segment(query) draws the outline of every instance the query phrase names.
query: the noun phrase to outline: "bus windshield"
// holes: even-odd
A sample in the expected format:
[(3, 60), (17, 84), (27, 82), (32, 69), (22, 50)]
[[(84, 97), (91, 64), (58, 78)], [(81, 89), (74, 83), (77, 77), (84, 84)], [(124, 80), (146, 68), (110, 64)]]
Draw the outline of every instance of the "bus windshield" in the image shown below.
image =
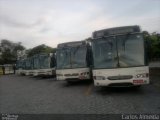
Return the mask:
[(36, 57), (38, 56), (34, 57), (33, 63), (34, 69), (39, 69), (40, 67), (40, 65), (38, 57)]
[(65, 48), (59, 49), (57, 51), (57, 67), (58, 69), (73, 68), (80, 68), (85, 67), (87, 66), (86, 62), (86, 58), (87, 48), (85, 47), (80, 46), (78, 47)]
[(42, 69), (45, 69), (50, 68), (50, 63), (49, 56), (47, 55), (42, 55), (38, 58), (40, 58), (40, 64)]
[(21, 69), (23, 66), (23, 60), (18, 60), (16, 63), (16, 69)]
[(72, 68), (82, 67), (86, 67), (86, 58), (87, 48), (85, 47), (75, 47), (71, 49), (71, 60)]
[(57, 55), (56, 53), (57, 57), (57, 68), (60, 69), (66, 68), (70, 68), (70, 50), (66, 48), (64, 49), (65, 48), (61, 49), (58, 49), (57, 51)]
[(93, 45), (93, 52), (94, 64), (94, 68), (115, 68), (122, 67), (120, 68), (126, 67), (130, 67), (143, 66), (144, 64), (144, 43), (143, 36), (140, 34), (129, 34), (127, 35), (118, 35), (113, 37), (101, 38), (95, 40), (94, 39), (92, 43)]
[(31, 59), (26, 59), (26, 69), (31, 69), (32, 68)]

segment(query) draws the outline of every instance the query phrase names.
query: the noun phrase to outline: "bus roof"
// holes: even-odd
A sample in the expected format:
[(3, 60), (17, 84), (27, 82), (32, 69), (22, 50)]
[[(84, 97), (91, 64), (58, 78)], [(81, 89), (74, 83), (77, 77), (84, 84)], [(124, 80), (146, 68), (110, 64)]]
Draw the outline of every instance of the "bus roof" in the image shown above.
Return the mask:
[(119, 34), (133, 33), (137, 32), (141, 32), (140, 27), (137, 25), (133, 25), (135, 26), (127, 26), (117, 27), (105, 29), (99, 30), (92, 33), (92, 37), (95, 38), (97, 38), (107, 36)]
[(74, 47), (86, 45), (86, 41), (85, 40), (81, 41), (69, 42), (58, 44), (58, 46), (56, 47), (61, 48), (70, 47)]
[(47, 57), (52, 56), (53, 56), (53, 53), (38, 53), (40, 54), (36, 54), (33, 56), (31, 57), (34, 58), (42, 56), (49, 56)]

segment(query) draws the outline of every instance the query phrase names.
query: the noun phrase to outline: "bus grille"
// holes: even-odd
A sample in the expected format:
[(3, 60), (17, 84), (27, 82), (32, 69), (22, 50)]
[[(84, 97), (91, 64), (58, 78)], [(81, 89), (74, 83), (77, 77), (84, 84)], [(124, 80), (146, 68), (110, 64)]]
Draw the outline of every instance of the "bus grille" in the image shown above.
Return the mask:
[(111, 80), (122, 80), (134, 78), (133, 77), (132, 75), (120, 75), (118, 76), (109, 76), (108, 79)]

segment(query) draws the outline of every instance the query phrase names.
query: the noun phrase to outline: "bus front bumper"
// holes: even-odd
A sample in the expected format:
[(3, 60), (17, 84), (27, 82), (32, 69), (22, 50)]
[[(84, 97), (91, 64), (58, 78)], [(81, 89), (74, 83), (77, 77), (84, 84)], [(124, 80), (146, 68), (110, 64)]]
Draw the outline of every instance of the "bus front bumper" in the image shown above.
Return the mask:
[(94, 80), (94, 85), (97, 86), (102, 86), (117, 87), (127, 87), (138, 86), (142, 85), (149, 84), (149, 79), (139, 79), (135, 80), (131, 79), (132, 80)]
[(55, 75), (55, 70), (49, 69), (44, 70), (46, 69), (42, 70), (38, 70), (34, 72), (34, 76), (50, 76)]

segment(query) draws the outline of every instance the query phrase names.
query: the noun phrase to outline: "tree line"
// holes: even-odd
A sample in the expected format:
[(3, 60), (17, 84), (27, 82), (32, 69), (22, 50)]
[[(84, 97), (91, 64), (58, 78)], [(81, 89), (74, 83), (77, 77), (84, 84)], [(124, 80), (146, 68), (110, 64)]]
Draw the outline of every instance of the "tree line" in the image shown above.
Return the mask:
[[(43, 53), (48, 53), (55, 52), (56, 50), (56, 48), (53, 48), (46, 45), (45, 44), (39, 45), (30, 49), (26, 49), (20, 42), (15, 43), (9, 40), (4, 39), (0, 41), (0, 65), (7, 64), (15, 64), (18, 58), (18, 53), (24, 51), (25, 51), (26, 58), (32, 56), (36, 54)], [(147, 49), (147, 57), (149, 58), (149, 62), (150, 61), (160, 60), (160, 34), (155, 32), (151, 33), (147, 32), (148, 31), (143, 31), (145, 41)]]
[(0, 41), (0, 65), (7, 64), (15, 64), (16, 62), (19, 58), (20, 55), (22, 58), (25, 57), (30, 57), (36, 54), (43, 53), (54, 53), (56, 50), (56, 48), (53, 48), (46, 45), (45, 44), (39, 45), (30, 49), (26, 49), (20, 42), (16, 43), (13, 42), (9, 40), (4, 39)]
[(146, 32), (148, 31), (143, 31), (145, 41), (147, 45), (146, 44), (147, 49), (148, 50), (146, 50), (149, 61), (160, 61), (160, 34), (155, 32), (151, 33)]

